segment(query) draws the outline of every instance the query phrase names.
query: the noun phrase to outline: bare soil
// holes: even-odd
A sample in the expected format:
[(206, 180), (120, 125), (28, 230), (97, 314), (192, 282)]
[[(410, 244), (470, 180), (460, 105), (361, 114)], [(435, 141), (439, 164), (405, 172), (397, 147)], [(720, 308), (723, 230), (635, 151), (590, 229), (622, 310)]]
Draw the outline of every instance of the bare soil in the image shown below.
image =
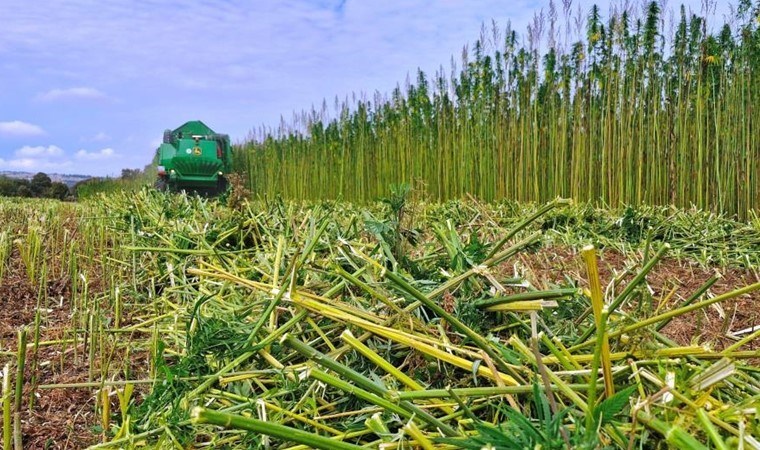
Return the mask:
[[(0, 310), (0, 343), (3, 351), (16, 352), (18, 345), (18, 330), (26, 325), (28, 331), (24, 394), (21, 411), (21, 427), (25, 449), (81, 449), (100, 442), (100, 435), (97, 428), (101, 423), (97, 407), (98, 388), (71, 388), (37, 389), (42, 385), (55, 385), (88, 382), (90, 371), (86, 346), (80, 333), (75, 347), (72, 341), (71, 290), (68, 276), (48, 280), (47, 291), (47, 305), (41, 305), (39, 340), (43, 344), (34, 352), (34, 327), (37, 308), (37, 287), (32, 286), (24, 270), (18, 252), (14, 250), (9, 270), (5, 272), (0, 288), (0, 297), (3, 301), (3, 306)], [(144, 368), (136, 367), (136, 357), (132, 361), (122, 362), (123, 354), (106, 343), (107, 364), (115, 367), (105, 368), (112, 373), (126, 363), (136, 374), (144, 375)], [(90, 276), (88, 290), (90, 296), (96, 296), (103, 290), (98, 276)], [(94, 368), (95, 380), (100, 378), (102, 361), (96, 360)], [(118, 401), (116, 395), (111, 395), (111, 412), (118, 411)], [(47, 345), (47, 341), (69, 341)], [(30, 406), (31, 395), (35, 398)], [(6, 361), (16, 359), (9, 356)]]
[[(652, 308), (663, 312), (675, 308), (688, 298), (717, 272), (721, 277), (706, 293), (711, 296), (720, 295), (760, 281), (759, 271), (736, 268), (716, 268), (704, 267), (690, 260), (665, 257), (656, 264), (646, 278), (647, 285), (654, 300)], [(760, 290), (677, 317), (662, 329), (662, 333), (681, 345), (705, 345), (717, 350), (722, 349), (736, 342), (729, 334), (760, 324)], [(543, 248), (535, 253), (524, 253), (519, 256), (519, 262), (533, 284), (546, 288), (555, 285), (566, 284), (568, 279), (587, 280), (585, 267), (579, 250), (557, 246)], [(603, 289), (617, 277), (622, 278), (616, 291), (620, 292), (641, 268), (640, 261), (635, 261), (616, 251), (606, 250), (600, 252), (598, 261), (600, 277)], [(741, 350), (760, 350), (760, 342), (756, 340), (744, 346)], [(622, 276), (628, 267), (630, 274)]]

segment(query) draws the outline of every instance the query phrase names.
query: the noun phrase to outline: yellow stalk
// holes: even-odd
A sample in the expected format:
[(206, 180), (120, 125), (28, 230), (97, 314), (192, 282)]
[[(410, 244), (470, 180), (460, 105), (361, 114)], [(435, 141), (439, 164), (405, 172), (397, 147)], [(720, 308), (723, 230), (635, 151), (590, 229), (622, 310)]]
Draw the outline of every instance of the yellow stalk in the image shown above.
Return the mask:
[(259, 399), (259, 403), (269, 410), (277, 412), (303, 423), (330, 433), (337, 436), (343, 434), (341, 431), (304, 416), (288, 410), (286, 410), (272, 403), (270, 403)]
[(749, 335), (745, 337), (733, 344), (724, 349), (725, 352), (729, 352), (733, 351), (750, 342), (760, 337), (760, 328)]
[(279, 273), (285, 240), (284, 235), (280, 235), (278, 241), (275, 259), (275, 262), (273, 268), (272, 284), (277, 287), (279, 280)]
[(336, 349), (335, 347), (327, 336), (318, 325), (314, 322), (312, 318), (307, 316), (306, 319), (307, 323), (312, 327), (322, 339), (325, 343), (330, 349), (331, 351), (335, 351)]
[(329, 414), (315, 416), (315, 419), (324, 420), (329, 420), (360, 415), (363, 415), (369, 413), (375, 413), (384, 411), (383, 408), (377, 407), (366, 407), (358, 410), (346, 411), (337, 413)]
[(654, 312), (655, 315), (659, 313), (662, 308), (666, 305), (677, 291), (678, 290), (678, 286), (676, 286), (672, 288), (672, 289), (665, 297), (660, 300), (658, 305)]
[[(284, 247), (284, 235), (280, 235), (278, 240), (278, 244), (277, 251), (273, 268), (272, 285), (277, 287), (279, 284), (279, 273), (283, 249)], [(274, 308), (271, 313), (269, 319), (269, 329), (273, 330), (277, 328), (278, 318), (278, 312), (277, 308)], [(267, 346), (266, 351), (270, 350), (269, 346)]]
[(263, 349), (259, 351), (259, 355), (263, 357), (271, 366), (279, 370), (282, 370), (285, 366), (275, 358), (267, 351)]
[(326, 303), (301, 296), (299, 292), (293, 292), (291, 300), (295, 303), (318, 314), (343, 322), (347, 322), (358, 326), (366, 330), (373, 326), (379, 326), (385, 329), (403, 333), (418, 342), (425, 343), (431, 346), (442, 347), (450, 351), (454, 351), (471, 358), (481, 358), (480, 354), (466, 349), (442, 342), (427, 336), (400, 331), (394, 328), (384, 327), (347, 313)]
[(435, 448), (433, 444), (419, 429), (411, 420), (405, 425), (404, 429), (416, 442), (416, 444), (424, 450), (434, 450)]
[[(366, 329), (370, 323), (383, 323), (384, 320), (366, 312), (346, 305), (342, 302), (308, 293), (291, 290), (288, 300), (305, 308), (324, 316), (354, 324)], [(205, 270), (194, 268), (188, 269), (188, 274), (226, 280), (245, 287), (270, 293), (277, 293), (277, 288), (268, 284), (242, 278), (218, 268), (201, 262), (206, 267), (212, 270)], [(480, 357), (477, 353), (453, 346), (446, 346), (447, 349), (465, 354), (474, 358)], [(425, 341), (437, 346), (443, 345), (438, 341), (419, 335), (414, 335), (415, 341)], [(515, 383), (514, 379), (502, 373)]]
[(110, 393), (110, 386), (105, 386), (100, 390), (101, 408), (101, 421), (102, 431), (104, 442), (107, 440), (107, 434), (110, 429), (110, 414), (111, 412), (109, 395)]
[[(610, 353), (610, 361), (619, 361), (631, 356), (639, 359), (656, 358), (674, 358), (692, 356), (709, 359), (717, 359), (726, 356), (751, 358), (757, 356), (757, 352), (747, 352), (713, 353), (700, 346), (687, 346), (683, 347), (664, 348), (653, 351), (620, 352)], [(583, 355), (567, 355), (566, 358), (577, 363), (587, 363), (591, 361), (593, 357), (592, 353)], [(541, 359), (546, 364), (557, 364), (561, 362), (556, 356), (546, 356)]]
[[(208, 264), (203, 264), (212, 271), (194, 268), (187, 269), (187, 272), (192, 275), (203, 276), (226, 280), (242, 286), (276, 295), (279, 293), (279, 287), (270, 284), (258, 282), (240, 277)], [(345, 303), (305, 292), (298, 292), (294, 289), (291, 289), (288, 296), (287, 292), (285, 299), (296, 302), (299, 300), (315, 300), (325, 305), (333, 305), (332, 308), (364, 319), (380, 323), (382, 320), (375, 316), (360, 309), (345, 304)]]
[(392, 440), (393, 435), (390, 431), (385, 423), (382, 419), (382, 415), (379, 411), (369, 418), (365, 420), (365, 425), (383, 441), (386, 442)]
[(3, 371), (3, 386), (2, 393), (3, 415), (3, 448), (11, 449), (12, 444), (12, 421), (11, 408), (12, 398), (10, 370), (10, 364), (6, 364)]
[(496, 305), (486, 308), (487, 311), (511, 311), (516, 312), (539, 311), (546, 307), (556, 307), (557, 305), (556, 301), (534, 300), (525, 300), (523, 301), (515, 301)]
[[(545, 368), (547, 374), (552, 383), (556, 386), (558, 390), (564, 394), (568, 398), (585, 413), (589, 413), (589, 406), (573, 389), (551, 370), (547, 368)], [(515, 335), (510, 338), (509, 342), (525, 359), (531, 363), (536, 363), (536, 358), (531, 350)]]
[[(595, 249), (593, 245), (588, 245), (582, 249), (582, 254), (587, 267), (592, 305), (597, 331), (602, 333), (601, 361), (605, 387), (605, 391), (608, 398), (614, 395), (614, 385), (612, 377), (610, 349), (609, 345), (609, 341), (606, 330), (606, 323), (603, 323), (603, 312), (604, 304), (598, 269)], [(596, 374), (591, 375), (596, 377)]]
[(565, 353), (563, 353), (547, 335), (541, 332), (540, 337), (541, 342), (548, 348), (551, 354), (553, 354), (562, 367), (566, 370), (576, 370), (580, 369), (580, 365), (571, 360), (567, 358)]
[[(557, 337), (552, 337), (552, 341), (556, 346), (563, 356), (565, 358), (572, 364), (574, 365), (576, 369), (581, 369), (581, 365), (572, 357), (572, 355), (562, 341)], [(547, 363), (545, 359), (544, 358), (544, 362)]]
[(396, 313), (402, 313), (402, 309), (392, 301), (392, 300), (378, 292), (370, 286), (363, 282), (355, 276), (347, 272), (339, 266), (337, 266), (336, 271), (339, 275), (365, 291), (372, 297), (378, 300), (387, 306)]
[[(413, 336), (403, 332), (394, 329), (372, 324), (361, 325), (357, 324), (366, 330), (412, 348), (440, 360), (469, 371), (472, 371), (475, 363), (466, 359), (446, 352), (430, 345), (420, 342)], [(499, 372), (495, 375), (488, 368), (481, 365), (477, 369), (477, 374), (495, 381), (497, 377), (507, 385), (514, 386), (519, 384), (516, 380), (509, 375)]]
[[(412, 390), (424, 390), (425, 387), (401, 371), (364, 344), (360, 341), (347, 329), (341, 335), (342, 340), (352, 348), (370, 360), (374, 364), (391, 375)], [(446, 407), (440, 409), (449, 414), (454, 413), (453, 409)]]
[[(363, 429), (361, 430), (344, 433), (339, 436), (330, 437), (329, 439), (335, 440), (337, 442), (363, 436), (371, 433), (372, 431), (368, 429)], [(297, 446), (288, 447), (282, 450), (311, 450), (314, 448), (306, 445), (295, 445)]]
[[(449, 353), (427, 344), (420, 342), (418, 336), (409, 334), (399, 330), (374, 324), (349, 315), (339, 314), (340, 318), (345, 321), (355, 325), (375, 334), (415, 349), (419, 351), (435, 358), (466, 370), (472, 371), (475, 363), (466, 359)], [(499, 372), (498, 375), (505, 384), (510, 385), (519, 385), (510, 375)], [(494, 375), (487, 367), (479, 366), (477, 372), (484, 377), (494, 380)], [(329, 315), (329, 306), (323, 305), (328, 309), (322, 311), (322, 315)], [(303, 304), (302, 306), (309, 308), (309, 304)]]
[(367, 358), (378, 367), (390, 374), (412, 390), (425, 390), (424, 386), (408, 376), (361, 342), (353, 335), (350, 330), (346, 329), (340, 336), (342, 340), (352, 348)]

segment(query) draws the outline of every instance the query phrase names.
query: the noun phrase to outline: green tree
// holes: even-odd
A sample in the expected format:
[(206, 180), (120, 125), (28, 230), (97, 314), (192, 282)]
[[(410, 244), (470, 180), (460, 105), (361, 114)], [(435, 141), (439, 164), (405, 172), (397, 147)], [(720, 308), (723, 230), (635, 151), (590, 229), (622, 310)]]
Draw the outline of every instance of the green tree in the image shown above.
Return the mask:
[(144, 173), (138, 168), (134, 169), (124, 168), (121, 172), (121, 179), (128, 180), (133, 180), (138, 178)]
[(65, 200), (69, 194), (69, 190), (68, 186), (64, 183), (60, 182), (53, 182), (48, 191), (46, 196), (52, 198), (60, 200)]
[(52, 185), (52, 181), (48, 175), (44, 173), (40, 172), (33, 176), (30, 185), (31, 193), (36, 197), (42, 197), (46, 195), (50, 189)]
[(13, 179), (6, 177), (0, 177), (0, 196), (15, 196), (17, 188), (17, 183)]
[(28, 198), (33, 196), (33, 193), (28, 184), (20, 184), (17, 189), (16, 192), (15, 196)]

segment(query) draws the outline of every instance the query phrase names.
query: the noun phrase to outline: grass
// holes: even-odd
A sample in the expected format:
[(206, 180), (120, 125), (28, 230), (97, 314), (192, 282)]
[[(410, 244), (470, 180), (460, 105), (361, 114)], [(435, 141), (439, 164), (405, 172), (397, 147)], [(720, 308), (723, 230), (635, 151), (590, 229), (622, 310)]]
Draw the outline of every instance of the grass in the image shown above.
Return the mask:
[[(405, 198), (361, 207), (338, 202), (297, 203), (274, 200), (236, 203), (233, 209), (218, 201), (145, 191), (105, 195), (88, 203), (0, 202), (0, 222), (12, 244), (3, 285), (24, 286), (29, 305), (49, 305), (39, 316), (7, 323), (19, 329), (28, 325), (24, 358), (18, 357), (15, 333), (3, 335), (0, 363), (7, 366), (4, 382), (23, 365), (28, 369), (22, 399), (4, 384), (4, 404), (11, 415), (20, 400), (21, 438), (28, 445), (44, 442), (27, 418), (30, 410), (43, 411), (53, 393), (83, 394), (90, 428), (88, 444), (96, 448), (206, 446), (221, 448), (338, 448), (480, 448), (489, 444), (497, 448), (585, 448), (671, 445), (700, 449), (693, 441), (751, 446), (759, 425), (750, 410), (760, 393), (753, 333), (729, 346), (707, 347), (708, 342), (676, 343), (663, 335), (685, 314), (757, 294), (758, 282), (715, 292), (716, 284), (676, 295), (652, 294), (651, 279), (664, 260), (660, 242), (680, 231), (668, 252), (713, 267), (753, 274), (758, 248), (754, 225), (696, 211), (638, 208), (604, 212), (585, 205), (454, 202), (430, 204), (414, 200), (414, 192), (396, 191)], [(556, 281), (539, 279), (520, 262), (567, 247), (579, 250), (591, 241), (608, 252), (618, 249), (628, 262), (628, 275), (608, 278), (601, 269), (607, 252), (596, 253), (600, 271), (567, 271)], [(738, 238), (719, 247), (713, 239), (687, 239), (726, 232)], [(57, 446), (66, 446), (60, 430), (43, 430)], [(56, 296), (56, 280), (65, 280), (62, 300)], [(24, 261), (38, 261), (32, 277)], [(684, 299), (658, 305), (656, 299)]]

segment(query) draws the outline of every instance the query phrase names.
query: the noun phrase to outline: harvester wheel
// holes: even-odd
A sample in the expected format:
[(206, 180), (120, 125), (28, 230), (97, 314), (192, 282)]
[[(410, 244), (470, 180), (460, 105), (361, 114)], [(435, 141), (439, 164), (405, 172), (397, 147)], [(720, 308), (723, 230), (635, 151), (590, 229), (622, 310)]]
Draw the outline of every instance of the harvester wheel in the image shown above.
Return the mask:
[(218, 179), (217, 186), (217, 194), (220, 195), (225, 194), (228, 188), (228, 182), (226, 178), (222, 176), (221, 175)]
[(160, 178), (155, 181), (154, 185), (155, 189), (161, 192), (165, 192), (167, 189), (167, 181), (162, 178)]

